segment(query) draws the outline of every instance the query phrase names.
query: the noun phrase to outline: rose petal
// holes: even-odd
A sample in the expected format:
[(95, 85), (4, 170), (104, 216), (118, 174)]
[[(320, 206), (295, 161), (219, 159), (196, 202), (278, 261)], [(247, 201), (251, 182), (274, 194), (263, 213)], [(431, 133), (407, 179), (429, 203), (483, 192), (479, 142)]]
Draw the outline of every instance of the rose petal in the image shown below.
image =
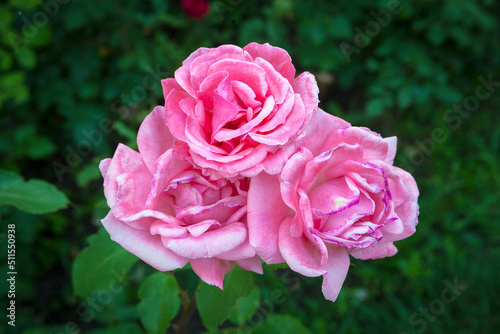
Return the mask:
[(284, 259), (291, 269), (306, 276), (311, 277), (319, 276), (325, 274), (325, 270), (321, 266), (321, 254), (318, 248), (313, 245), (305, 236), (294, 238), (290, 233), (292, 217), (287, 217), (280, 226), (279, 231), (279, 249)]
[(191, 62), (189, 70), (191, 75), (190, 80), (191, 85), (194, 91), (198, 91), (203, 79), (209, 75), (208, 70), (213, 64), (221, 60), (233, 59), (251, 62), (252, 60), (250, 55), (239, 47), (232, 45), (222, 45), (222, 46), (212, 49), (207, 53), (201, 55)]
[(267, 263), (282, 263), (284, 260), (279, 251), (278, 242), (279, 226), (290, 211), (281, 198), (280, 192), (280, 185), (278, 176), (272, 176), (265, 173), (261, 173), (252, 179), (248, 195), (248, 212), (247, 216), (248, 220), (249, 238), (250, 243), (255, 249), (258, 255)]
[(103, 177), (104, 178), (108, 170), (112, 160), (111, 158), (106, 158), (108, 159), (103, 159), (99, 164), (99, 168), (101, 173)]
[(227, 252), (237, 247), (244, 242), (247, 237), (247, 230), (244, 224), (238, 223), (234, 223), (209, 232), (204, 233), (200, 236), (196, 237), (190, 236), (180, 239), (173, 239), (161, 238), (165, 246), (180, 256), (191, 259), (204, 258), (213, 258), (219, 255)]
[(349, 268), (350, 262), (349, 256), (343, 247), (333, 247), (329, 249), (328, 262), (321, 268), (327, 272), (322, 276), (324, 277), (322, 287), (322, 291), (326, 299), (333, 302), (336, 300), (347, 274)]
[(151, 226), (150, 229), (150, 233), (153, 235), (160, 235), (161, 237), (172, 238), (181, 238), (187, 236), (187, 233), (186, 228), (181, 226), (168, 224), (160, 220), (156, 220)]
[(172, 149), (168, 149), (158, 160), (156, 166), (157, 169), (152, 179), (151, 184), (151, 189), (149, 195), (148, 193), (147, 201), (145, 205), (145, 209), (154, 209), (160, 196), (172, 178), (182, 171), (192, 166), (188, 162), (177, 159), (173, 156), (173, 152)]
[(255, 59), (259, 57), (264, 59), (270, 63), (274, 68), (277, 71), (292, 84), (293, 80), (295, 76), (295, 70), (288, 52), (278, 47), (273, 47), (267, 43), (263, 44), (259, 44), (254, 42), (249, 44), (243, 48), (246, 51)]
[(358, 203), (360, 199), (360, 192), (352, 182), (348, 183), (345, 177), (341, 177), (329, 180), (319, 185), (313, 190), (310, 192), (309, 196), (314, 212), (318, 218), (344, 211), (345, 210)]
[[(277, 126), (274, 130), (267, 134), (261, 134), (253, 132), (249, 133), (250, 137), (257, 142), (264, 144), (276, 146), (280, 145), (284, 145), (288, 143), (291, 137), (296, 135), (304, 123), (304, 107), (301, 100), (299, 99), (297, 94), (296, 94), (294, 106), (292, 110), (289, 114), (286, 120), (283, 124)], [(255, 128), (254, 131), (260, 131), (260, 128)], [(274, 116), (279, 117), (279, 114)]]
[(146, 200), (150, 190), (151, 177), (148, 172), (132, 172), (128, 173), (122, 174), (116, 178), (118, 185), (117, 201), (111, 210), (116, 218), (123, 221), (126, 220), (132, 227), (140, 229), (148, 229), (153, 220), (144, 220), (140, 222), (135, 220), (137, 220), (144, 217), (136, 217), (136, 214), (144, 210)]
[(164, 111), (164, 107), (157, 106), (144, 120), (139, 129), (137, 137), (137, 142), (140, 154), (144, 162), (152, 175), (156, 172), (156, 160), (165, 152), (173, 146), (174, 138), (167, 127), (163, 122), (161, 115)]
[(223, 260), (234, 261), (242, 260), (250, 258), (252, 258), (255, 256), (255, 252), (254, 248), (250, 245), (247, 238), (244, 242), (237, 247), (225, 253), (218, 255), (217, 257)]
[[(240, 99), (244, 105), (250, 108), (250, 110), (256, 109), (263, 104), (259, 101), (258, 101), (255, 93), (248, 85), (242, 82), (238, 81), (232, 81), (231, 83), (234, 92)], [(253, 117), (247, 119), (249, 122)]]
[(363, 158), (365, 161), (372, 160), (380, 160), (384, 161), (391, 158), (391, 155), (395, 154), (394, 139), (384, 139), (378, 134), (366, 128), (358, 127), (348, 127), (350, 128), (340, 129), (332, 133), (325, 142), (324, 146), (331, 147), (335, 147), (342, 143), (352, 145), (360, 145), (363, 149)]
[(235, 129), (222, 129), (212, 137), (219, 142), (227, 141), (240, 136), (247, 133), (262, 122), (265, 118), (271, 114), (275, 107), (275, 102), (273, 96), (269, 96), (265, 101), (262, 109), (256, 117), (242, 126)]
[(205, 283), (219, 287), (221, 289), (223, 289), (223, 282), (224, 276), (233, 268), (233, 264), (229, 262), (216, 259), (193, 259), (189, 261), (193, 270)]
[(293, 89), (295, 93), (299, 95), (303, 103), (305, 111), (305, 116), (304, 123), (307, 124), (311, 118), (314, 111), (318, 107), (319, 99), (319, 89), (315, 78), (312, 74), (308, 72), (304, 72), (294, 79), (293, 84)]
[(388, 164), (390, 165), (394, 165), (393, 164), (397, 149), (397, 137), (393, 136), (394, 137), (390, 137), (384, 138), (388, 145), (388, 150), (387, 155), (384, 161)]
[(137, 230), (119, 221), (110, 212), (102, 221), (103, 225), (110, 235), (112, 240), (120, 244), (124, 248), (158, 270), (163, 271), (168, 271), (183, 267), (187, 263), (187, 259), (179, 256), (164, 247), (159, 236), (153, 236), (147, 231), (143, 231)]
[(196, 92), (191, 85), (191, 76), (190, 67), (194, 60), (201, 56), (210, 52), (210, 48), (200, 48), (193, 52), (187, 59), (183, 61), (183, 66), (178, 69), (175, 73), (175, 79), (185, 91), (187, 91), (192, 97), (196, 96)]
[(176, 217), (190, 224), (197, 223), (204, 220), (215, 220), (224, 223), (228, 221), (234, 213), (238, 211), (242, 207), (246, 205), (246, 197), (238, 196), (229, 197), (223, 198), (215, 204), (203, 206), (199, 205), (195, 206), (189, 206), (177, 212)]
[(315, 108), (312, 114), (311, 119), (306, 128), (304, 137), (298, 141), (297, 146), (303, 146), (310, 150), (314, 156), (316, 156), (323, 152), (331, 150), (335, 147), (327, 147), (323, 145), (326, 138), (333, 132), (341, 128), (349, 127), (351, 125), (343, 120), (327, 113), (319, 108)]
[(192, 237), (198, 237), (200, 236), (211, 228), (219, 228), (221, 227), (221, 223), (215, 220), (207, 220), (191, 225), (187, 226), (186, 228), (189, 232)]
[(297, 207), (298, 204), (297, 199), (297, 189), (300, 183), (301, 178), (305, 165), (314, 158), (309, 150), (305, 148), (301, 148), (299, 151), (290, 158), (283, 169), (281, 176), (282, 181), (281, 184), (281, 194), (284, 202), (291, 208), (298, 212)]
[(118, 184), (116, 180), (119, 175), (132, 172), (144, 173), (144, 175), (150, 174), (147, 168), (144, 164), (139, 153), (122, 144), (119, 144), (110, 163), (109, 164), (104, 177), (104, 193), (109, 207), (113, 207), (117, 200), (118, 188)]
[(202, 100), (207, 110), (212, 110), (214, 106), (213, 100), (214, 100), (213, 94), (219, 85), (223, 80), (229, 79), (229, 74), (225, 71), (221, 71), (212, 74), (206, 77), (200, 86), (198, 96), (199, 99)]
[(255, 255), (255, 256), (250, 258), (237, 260), (236, 263), (239, 266), (243, 269), (248, 271), (252, 271), (259, 274), (263, 274), (263, 270), (261, 261), (259, 257), (260, 256)]
[(355, 248), (350, 251), (350, 255), (358, 259), (365, 260), (372, 259), (376, 259), (393, 256), (397, 253), (397, 248), (391, 243), (382, 243), (377, 245), (364, 248)]
[(292, 90), (290, 83), (278, 72), (275, 69), (266, 59), (258, 58), (253, 61), (257, 65), (265, 71), (265, 79), (268, 85), (268, 89), (270, 94), (275, 98), (276, 104), (282, 104), (287, 96), (288, 92)]
[(165, 107), (164, 109), (166, 125), (167, 125), (171, 133), (178, 139), (185, 140), (185, 133), (187, 116), (195, 106), (196, 100), (192, 98), (188, 98), (188, 94), (177, 90), (172, 90), (169, 94), (165, 99)]

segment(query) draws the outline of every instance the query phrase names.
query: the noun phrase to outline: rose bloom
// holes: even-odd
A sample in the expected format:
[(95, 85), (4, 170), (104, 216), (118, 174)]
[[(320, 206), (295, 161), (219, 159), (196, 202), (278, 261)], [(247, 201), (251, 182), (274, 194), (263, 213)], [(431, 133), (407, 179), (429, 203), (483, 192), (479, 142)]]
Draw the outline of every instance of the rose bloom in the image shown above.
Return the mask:
[(181, 6), (187, 16), (194, 19), (199, 19), (206, 15), (209, 11), (210, 6), (207, 0), (181, 0), (180, 3)]
[(251, 245), (255, 247), (258, 255), (268, 263), (286, 262), (291, 269), (306, 276), (324, 276), (322, 292), (328, 300), (335, 301), (345, 278), (350, 264), (349, 254), (360, 259), (375, 259), (394, 255), (398, 251), (392, 243), (414, 234), (418, 213), (418, 189), (412, 176), (399, 168), (392, 166), (396, 150), (396, 137), (385, 138), (365, 128), (352, 127), (344, 121), (321, 111), (314, 114), (310, 127), (310, 134), (300, 143), (301, 149), (289, 159), (280, 175), (261, 174), (252, 179), (248, 200), (248, 221)]
[(207, 283), (222, 287), (223, 278), (235, 263), (244, 269), (262, 273), (261, 263), (249, 243), (246, 221), (247, 199), (247, 185), (245, 180), (232, 182), (222, 179), (210, 181), (189, 163), (175, 158), (172, 153), (173, 138), (161, 117), (164, 107), (156, 107), (152, 113), (146, 118), (140, 127), (137, 140), (140, 154), (120, 143), (112, 159), (106, 159), (101, 162), (100, 168), (104, 178), (104, 192), (111, 210), (102, 222), (112, 239), (122, 245), (126, 249), (157, 269), (163, 271), (167, 271), (183, 267), (189, 261), (194, 271)]
[(252, 177), (263, 171), (272, 174), (280, 173), (288, 158), (294, 153), (293, 142), (301, 138), (313, 111), (318, 105), (318, 89), (314, 76), (306, 71), (295, 78), (295, 69), (288, 54), (285, 50), (265, 44), (252, 43), (242, 48), (231, 45), (224, 45), (213, 49), (201, 48), (190, 55), (175, 73), (175, 77), (162, 80), (165, 104), (166, 123), (172, 133), (179, 141), (175, 143), (174, 153), (177, 157), (190, 161), (213, 179), (221, 177), (231, 178)]

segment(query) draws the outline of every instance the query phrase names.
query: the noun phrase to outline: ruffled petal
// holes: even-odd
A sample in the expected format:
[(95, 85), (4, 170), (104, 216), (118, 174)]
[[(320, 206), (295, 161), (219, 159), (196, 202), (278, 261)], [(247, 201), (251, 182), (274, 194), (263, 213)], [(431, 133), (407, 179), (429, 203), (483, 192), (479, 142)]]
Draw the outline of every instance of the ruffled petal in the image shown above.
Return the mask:
[(110, 212), (102, 221), (103, 225), (110, 235), (111, 239), (119, 244), (124, 248), (158, 270), (163, 271), (168, 271), (183, 267), (189, 260), (181, 257), (164, 247), (159, 236), (153, 236), (147, 231), (137, 230), (116, 219)]
[(204, 233), (200, 236), (196, 237), (190, 236), (180, 239), (175, 239), (161, 238), (165, 246), (180, 256), (191, 259), (206, 258), (214, 258), (235, 248), (242, 244), (247, 237), (247, 230), (244, 224), (238, 223), (234, 223), (218, 229)]
[(197, 92), (202, 82), (209, 74), (208, 72), (210, 67), (215, 63), (221, 60), (226, 60), (230, 59), (241, 60), (251, 62), (252, 60), (251, 56), (240, 48), (233, 45), (221, 45), (223, 46), (208, 50), (210, 51), (195, 58), (190, 65), (189, 69), (190, 73), (190, 81), (193, 91)]
[(189, 261), (191, 265), (193, 270), (205, 283), (219, 287), (221, 289), (223, 289), (223, 284), (224, 276), (232, 269), (233, 265), (231, 262), (223, 261), (219, 259), (204, 259), (193, 259)]
[(378, 259), (392, 256), (396, 254), (398, 250), (393, 244), (392, 242), (385, 242), (377, 245), (372, 246), (364, 248), (355, 248), (350, 251), (350, 255), (358, 259), (364, 260), (373, 259)]
[(248, 52), (253, 59), (255, 59), (259, 57), (269, 62), (274, 68), (277, 71), (292, 84), (293, 80), (295, 76), (295, 70), (288, 52), (278, 47), (274, 47), (267, 43), (263, 44), (260, 44), (253, 42), (244, 47), (243, 49)]
[(258, 255), (267, 263), (282, 263), (284, 260), (279, 251), (278, 243), (279, 227), (282, 222), (288, 214), (290, 210), (281, 199), (280, 190), (280, 185), (278, 176), (272, 176), (262, 172), (251, 180), (250, 187), (248, 194), (248, 215), (247, 213), (250, 244), (254, 247)]
[(190, 95), (174, 89), (170, 91), (168, 95), (165, 99), (165, 107), (164, 111), (165, 117), (165, 123), (168, 127), (173, 135), (177, 138), (181, 140), (185, 140), (185, 136), (187, 115), (193, 112), (194, 108), (196, 104), (196, 99), (187, 97)]
[(332, 247), (329, 251), (328, 262), (321, 268), (327, 272), (323, 275), (324, 277), (322, 287), (322, 291), (326, 299), (333, 302), (336, 300), (347, 274), (349, 268), (350, 262), (349, 256), (344, 248), (340, 247)]
[(112, 160), (111, 158), (105, 158), (107, 159), (103, 159), (99, 164), (99, 167), (101, 174), (103, 177), (104, 178), (108, 170)]
[(163, 121), (161, 113), (164, 113), (164, 107), (157, 106), (144, 120), (139, 129), (137, 137), (137, 142), (140, 154), (144, 162), (152, 175), (156, 172), (156, 160), (164, 153), (173, 146), (174, 138)]
[(137, 171), (139, 172), (132, 172), (119, 175), (116, 179), (118, 185), (117, 202), (110, 208), (116, 218), (120, 220), (127, 220), (127, 223), (136, 228), (141, 229), (148, 229), (153, 220), (148, 220), (140, 222), (134, 222), (134, 221), (144, 217), (137, 217), (136, 214), (144, 210), (147, 197), (149, 193), (151, 184), (151, 175), (147, 172)]
[(135, 172), (150, 174), (141, 157), (137, 152), (122, 144), (119, 144), (109, 165), (106, 162), (103, 166), (103, 170), (107, 164), (106, 175), (104, 175), (104, 193), (109, 207), (112, 207), (116, 204), (119, 185), (117, 181), (118, 176), (126, 173)]
[(259, 274), (263, 274), (263, 270), (261, 261), (258, 255), (253, 256), (255, 257), (245, 259), (237, 260), (236, 263), (239, 266), (243, 269), (248, 271), (252, 271)]
[(298, 141), (297, 146), (302, 146), (308, 148), (314, 156), (316, 156), (323, 152), (331, 150), (335, 147), (324, 146), (325, 139), (333, 132), (339, 129), (349, 127), (350, 124), (339, 118), (327, 113), (319, 108), (315, 108), (312, 114), (311, 119), (306, 128), (304, 137)]
[(196, 96), (196, 91), (192, 88), (191, 81), (191, 74), (190, 69), (191, 65), (195, 59), (201, 56), (210, 52), (210, 48), (199, 48), (190, 55), (187, 59), (183, 61), (183, 66), (179, 68), (179, 69), (175, 71), (175, 79), (185, 91), (187, 91), (192, 97)]
[(291, 269), (308, 277), (315, 277), (325, 274), (325, 270), (321, 266), (322, 255), (319, 249), (304, 236), (296, 238), (292, 236), (290, 232), (292, 217), (288, 216), (280, 226), (279, 233), (279, 249), (284, 259)]
[(144, 208), (153, 209), (156, 207), (157, 203), (166, 187), (173, 177), (185, 170), (191, 168), (191, 165), (187, 162), (182, 160), (176, 159), (173, 155), (172, 149), (169, 149), (159, 158), (156, 164), (156, 170), (152, 179), (150, 182), (150, 193), (148, 194), (147, 201)]
[(307, 124), (311, 118), (314, 111), (317, 109), (319, 101), (319, 89), (315, 78), (312, 74), (308, 72), (304, 72), (296, 78), (293, 82), (293, 88), (295, 93), (299, 95), (303, 103), (305, 111), (304, 123)]
[(377, 133), (362, 127), (349, 127), (344, 129), (340, 129), (334, 132), (325, 140), (324, 147), (329, 147), (333, 148), (341, 144), (358, 145), (363, 148), (363, 160), (367, 161), (372, 160), (393, 160), (395, 152), (395, 143), (393, 139), (384, 139)]
[(267, 134), (251, 133), (249, 134), (252, 139), (260, 143), (274, 146), (278, 146), (287, 144), (292, 136), (295, 136), (303, 126), (305, 113), (304, 107), (300, 99), (297, 94), (295, 100), (293, 109), (288, 116), (284, 123), (276, 127), (274, 130)]

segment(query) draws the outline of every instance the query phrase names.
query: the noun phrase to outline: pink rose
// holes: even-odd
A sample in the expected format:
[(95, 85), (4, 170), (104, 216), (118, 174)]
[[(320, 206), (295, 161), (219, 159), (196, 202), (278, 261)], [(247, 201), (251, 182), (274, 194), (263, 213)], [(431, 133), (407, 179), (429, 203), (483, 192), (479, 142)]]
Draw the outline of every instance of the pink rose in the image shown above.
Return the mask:
[(181, 0), (180, 3), (181, 6), (187, 16), (194, 19), (199, 19), (201, 18), (207, 14), (209, 10), (209, 4), (207, 0)]
[(248, 221), (251, 245), (255, 247), (258, 255), (268, 263), (286, 262), (291, 269), (307, 276), (324, 276), (322, 290), (327, 299), (335, 301), (349, 269), (349, 254), (360, 259), (372, 259), (395, 255), (397, 250), (393, 242), (407, 237), (414, 233), (418, 214), (418, 190), (415, 182), (410, 174), (392, 165), (396, 149), (396, 137), (385, 139), (365, 128), (350, 127), (347, 123), (323, 112), (317, 112), (311, 121), (309, 133), (301, 143), (301, 149), (289, 159), (280, 175), (260, 174), (252, 180), (248, 200)]
[(166, 123), (172, 134), (180, 141), (175, 144), (174, 155), (187, 160), (203, 169), (205, 174), (217, 178), (253, 177), (263, 170), (273, 175), (280, 172), (288, 158), (294, 153), (293, 142), (300, 138), (318, 102), (318, 89), (314, 76), (306, 72), (295, 78), (295, 69), (288, 54), (285, 50), (265, 44), (251, 43), (242, 49), (232, 45), (224, 45), (214, 49), (201, 48), (190, 55), (175, 73), (175, 79), (171, 78), (162, 80), (165, 103)]
[(138, 133), (138, 145), (140, 154), (120, 143), (112, 159), (106, 159), (101, 162), (100, 168), (104, 178), (104, 192), (111, 210), (102, 222), (112, 239), (120, 244), (126, 249), (157, 269), (163, 271), (179, 268), (190, 262), (193, 269), (205, 282), (222, 287), (223, 278), (235, 262), (244, 269), (262, 273), (261, 263), (254, 250), (249, 244), (246, 221), (247, 199), (247, 186), (244, 180), (232, 182), (221, 179), (211, 182), (189, 163), (175, 158), (172, 153), (173, 138), (161, 117), (164, 107), (156, 107), (152, 113), (145, 119)]

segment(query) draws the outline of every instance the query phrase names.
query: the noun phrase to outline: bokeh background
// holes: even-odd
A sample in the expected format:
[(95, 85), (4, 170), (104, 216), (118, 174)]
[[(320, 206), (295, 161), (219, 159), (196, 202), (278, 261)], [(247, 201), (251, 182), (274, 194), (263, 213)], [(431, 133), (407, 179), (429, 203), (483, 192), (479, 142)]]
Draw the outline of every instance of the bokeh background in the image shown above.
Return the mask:
[[(317, 76), (321, 108), (358, 126), (365, 126), (386, 136), (398, 136), (398, 153), (395, 164), (414, 174), (420, 189), (420, 215), (416, 235), (397, 243), (400, 252), (392, 258), (370, 261), (354, 260), (337, 302), (326, 302), (321, 293), (321, 278), (306, 278), (283, 269), (271, 270), (256, 278), (262, 303), (246, 323), (248, 332), (269, 333), (255, 324), (273, 314), (282, 314), (290, 332), (331, 333), (495, 333), (500, 327), (499, 277), (500, 249), (500, 44), (500, 2), (492, 0), (405, 0), (269, 1), (225, 0), (199, 1), (133, 0), (11, 0), (0, 3), (0, 169), (16, 172), (0, 174), (0, 204), (13, 178), (40, 179), (55, 185), (69, 200), (56, 196), (62, 209), (46, 214), (31, 214), (21, 205), (0, 205), (1, 331), (8, 328), (4, 314), (7, 303), (7, 224), (16, 223), (17, 276), (15, 333), (77, 333), (73, 323), (84, 333), (145, 333), (137, 314), (138, 286), (152, 269), (142, 263), (135, 264), (126, 288), (105, 305), (97, 305), (91, 322), (77, 310), (84, 299), (74, 295), (71, 280), (72, 263), (107, 212), (97, 162), (111, 155), (120, 141), (134, 148), (138, 125), (156, 104), (163, 104), (160, 79), (170, 77), (190, 53), (202, 46), (213, 47), (229, 43), (243, 46), (252, 41), (280, 46), (289, 52), (299, 73), (306, 70)], [(196, 277), (185, 270), (177, 275), (188, 291), (196, 285)], [(187, 333), (198, 333), (204, 330), (198, 315), (193, 314)], [(276, 289), (284, 293), (279, 303), (264, 303)], [(233, 326), (229, 320), (221, 329)]]

